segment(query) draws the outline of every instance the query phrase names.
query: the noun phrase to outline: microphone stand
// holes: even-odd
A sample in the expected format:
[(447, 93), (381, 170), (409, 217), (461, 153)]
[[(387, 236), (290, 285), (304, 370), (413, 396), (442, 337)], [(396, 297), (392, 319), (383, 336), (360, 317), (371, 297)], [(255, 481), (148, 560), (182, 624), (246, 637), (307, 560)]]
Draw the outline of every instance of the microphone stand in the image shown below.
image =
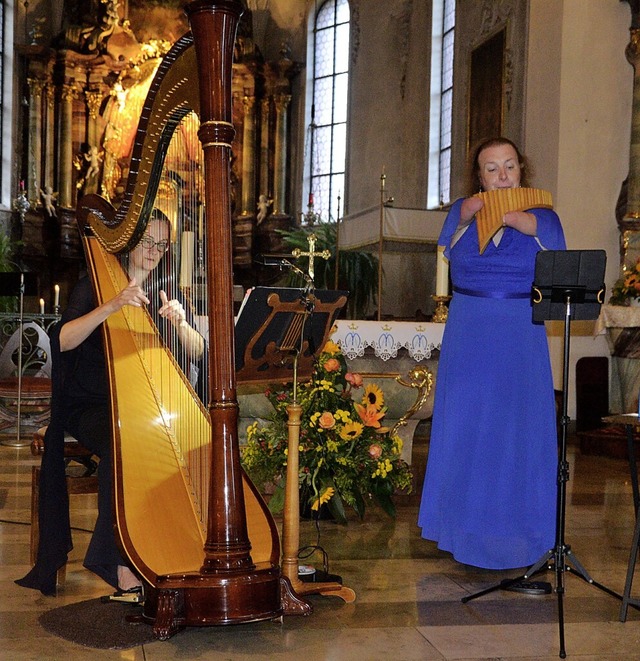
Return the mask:
[(297, 400), (297, 371), (298, 359), (304, 348), (306, 323), (315, 310), (314, 282), (310, 275), (286, 259), (262, 257), (260, 263), (266, 266), (277, 266), (290, 269), (304, 279), (306, 286), (302, 292), (300, 299), (303, 309), (303, 319), (296, 342), (291, 342), (291, 346), (278, 348), (293, 355), (293, 387), (292, 402), (287, 406), (288, 446), (283, 524), (283, 556), (282, 561), (283, 585), (283, 599), (286, 603), (286, 613), (305, 615), (312, 613), (313, 608), (303, 595), (316, 594), (341, 597), (347, 604), (355, 601), (355, 593), (353, 589), (343, 586), (339, 580), (320, 582), (303, 582), (298, 575), (300, 532), (299, 469), (299, 443), (302, 408)]

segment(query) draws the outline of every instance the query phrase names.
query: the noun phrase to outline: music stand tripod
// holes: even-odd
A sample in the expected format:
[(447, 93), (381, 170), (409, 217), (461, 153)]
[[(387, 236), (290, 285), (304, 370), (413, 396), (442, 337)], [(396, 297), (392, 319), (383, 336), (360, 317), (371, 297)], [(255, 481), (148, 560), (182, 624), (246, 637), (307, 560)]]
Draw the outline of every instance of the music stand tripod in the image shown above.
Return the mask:
[(606, 263), (606, 253), (601, 250), (585, 251), (542, 251), (537, 254), (535, 277), (532, 293), (533, 321), (564, 320), (563, 374), (561, 436), (558, 458), (556, 526), (555, 545), (523, 574), (512, 579), (503, 580), (498, 584), (460, 599), (465, 603), (499, 589), (507, 589), (516, 584), (529, 579), (537, 573), (553, 567), (555, 571), (555, 591), (558, 597), (559, 657), (564, 659), (566, 655), (564, 631), (564, 572), (572, 573), (612, 596), (622, 600), (622, 596), (594, 580), (573, 553), (570, 546), (565, 541), (566, 501), (566, 484), (569, 478), (569, 466), (566, 455), (567, 447), (567, 428), (570, 420), (567, 414), (570, 343), (570, 326), (572, 320), (588, 320), (597, 318), (604, 298), (604, 271)]

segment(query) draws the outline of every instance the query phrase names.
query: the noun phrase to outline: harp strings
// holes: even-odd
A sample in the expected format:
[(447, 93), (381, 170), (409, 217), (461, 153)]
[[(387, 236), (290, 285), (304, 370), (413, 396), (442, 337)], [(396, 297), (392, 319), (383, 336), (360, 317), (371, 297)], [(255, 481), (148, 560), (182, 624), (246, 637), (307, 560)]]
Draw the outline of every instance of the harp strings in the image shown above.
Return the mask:
[[(131, 278), (140, 259), (158, 259), (157, 266), (151, 270), (141, 286), (150, 300), (147, 311), (156, 329), (157, 333), (141, 332), (135, 322), (135, 310), (124, 308), (153, 389), (160, 401), (168, 434), (204, 525), (209, 484), (210, 462), (210, 427), (206, 407), (208, 400), (207, 358), (208, 320), (205, 274), (206, 256), (203, 167), (202, 151), (197, 135), (199, 124), (197, 116), (193, 112), (184, 118), (174, 133), (167, 151), (151, 217), (143, 234), (141, 243), (120, 261)], [(203, 352), (196, 354), (179, 329), (159, 313), (165, 294), (168, 301), (178, 301), (184, 310), (188, 325), (201, 336)], [(184, 392), (188, 392), (198, 405), (184, 401)], [(167, 351), (173, 359), (167, 361)]]

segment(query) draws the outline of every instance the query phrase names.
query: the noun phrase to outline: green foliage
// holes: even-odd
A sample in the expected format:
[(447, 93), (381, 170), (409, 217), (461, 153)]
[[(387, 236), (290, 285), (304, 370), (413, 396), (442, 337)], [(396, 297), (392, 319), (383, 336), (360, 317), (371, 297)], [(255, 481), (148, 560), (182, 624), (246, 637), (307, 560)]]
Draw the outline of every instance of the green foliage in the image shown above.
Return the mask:
[[(362, 387), (362, 376), (348, 372), (346, 361), (337, 345), (329, 340), (317, 360), (311, 380), (298, 388), (298, 402), (301, 408), (299, 448), (299, 486), (303, 506), (306, 501), (314, 511), (325, 504), (337, 522), (347, 523), (346, 507), (350, 507), (362, 518), (368, 503), (375, 501), (390, 517), (395, 515), (393, 496), (396, 490), (411, 491), (412, 477), (409, 467), (401, 458), (402, 440), (381, 424), (385, 414), (384, 393), (375, 385), (368, 385), (357, 402), (354, 398), (354, 391)], [(277, 512), (283, 509), (288, 451), (288, 407), (292, 400), (291, 386), (276, 390), (268, 390), (266, 394), (274, 409), (267, 423), (254, 422), (247, 428), (247, 443), (242, 449), (242, 464), (247, 473), (259, 487), (266, 484), (275, 484), (275, 492), (269, 502), (270, 510)]]
[[(378, 257), (371, 252), (350, 250), (351, 251), (340, 251), (338, 257), (339, 263), (338, 284), (337, 289), (346, 290), (350, 292), (347, 308), (349, 318), (364, 318), (370, 306), (377, 302), (378, 286)], [(331, 255), (329, 259), (318, 258), (314, 259), (315, 285), (317, 289), (335, 289), (337, 226), (335, 222), (320, 223), (312, 228), (303, 227), (292, 230), (278, 230), (291, 250), (298, 248), (305, 253), (309, 250), (308, 237), (312, 232), (316, 237), (316, 251), (330, 250)], [(294, 273), (290, 273), (287, 286), (300, 286), (299, 277)], [(307, 261), (301, 268), (305, 269)]]

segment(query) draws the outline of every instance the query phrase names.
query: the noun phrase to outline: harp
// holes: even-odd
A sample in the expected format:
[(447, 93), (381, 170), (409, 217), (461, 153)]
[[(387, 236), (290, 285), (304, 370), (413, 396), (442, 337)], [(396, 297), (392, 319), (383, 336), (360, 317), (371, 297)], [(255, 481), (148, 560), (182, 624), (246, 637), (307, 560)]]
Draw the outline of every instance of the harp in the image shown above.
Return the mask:
[[(133, 250), (148, 229), (153, 210), (160, 209), (171, 223), (170, 238), (183, 234), (187, 248), (168, 250), (180, 264), (180, 286), (195, 318), (207, 319), (200, 333), (208, 342), (208, 390), (199, 397), (184, 369), (179, 356), (159, 335), (158, 322), (148, 311), (127, 306), (104, 322), (104, 333), (112, 406), (116, 523), (123, 549), (144, 580), (146, 591), (143, 619), (153, 624), (156, 638), (167, 639), (182, 627), (238, 623), (278, 617), (283, 614), (283, 581), (279, 565), (280, 545), (276, 526), (259, 493), (241, 470), (237, 431), (238, 409), (234, 360), (233, 289), (230, 184), (231, 143), (234, 136), (231, 112), (231, 76), (235, 34), (243, 6), (236, 0), (195, 0), (185, 7), (191, 29), (165, 56), (153, 81), (141, 116), (122, 202), (117, 209), (98, 195), (85, 196), (78, 204), (78, 223), (87, 230), (83, 241), (98, 303), (112, 298), (127, 285), (129, 276), (118, 259)], [(196, 124), (200, 151), (189, 196), (197, 199), (187, 222), (174, 220), (168, 191), (175, 187), (166, 165), (176, 133), (184, 129), (184, 121)], [(201, 281), (191, 272), (194, 262), (199, 262)]]
[(484, 205), (476, 215), (476, 220), (480, 253), (483, 253), (492, 237), (502, 226), (502, 219), (505, 213), (512, 211), (521, 211), (534, 208), (552, 208), (552, 194), (541, 189), (527, 188), (509, 188), (507, 189), (498, 189), (479, 193), (473, 196), (483, 200)]

